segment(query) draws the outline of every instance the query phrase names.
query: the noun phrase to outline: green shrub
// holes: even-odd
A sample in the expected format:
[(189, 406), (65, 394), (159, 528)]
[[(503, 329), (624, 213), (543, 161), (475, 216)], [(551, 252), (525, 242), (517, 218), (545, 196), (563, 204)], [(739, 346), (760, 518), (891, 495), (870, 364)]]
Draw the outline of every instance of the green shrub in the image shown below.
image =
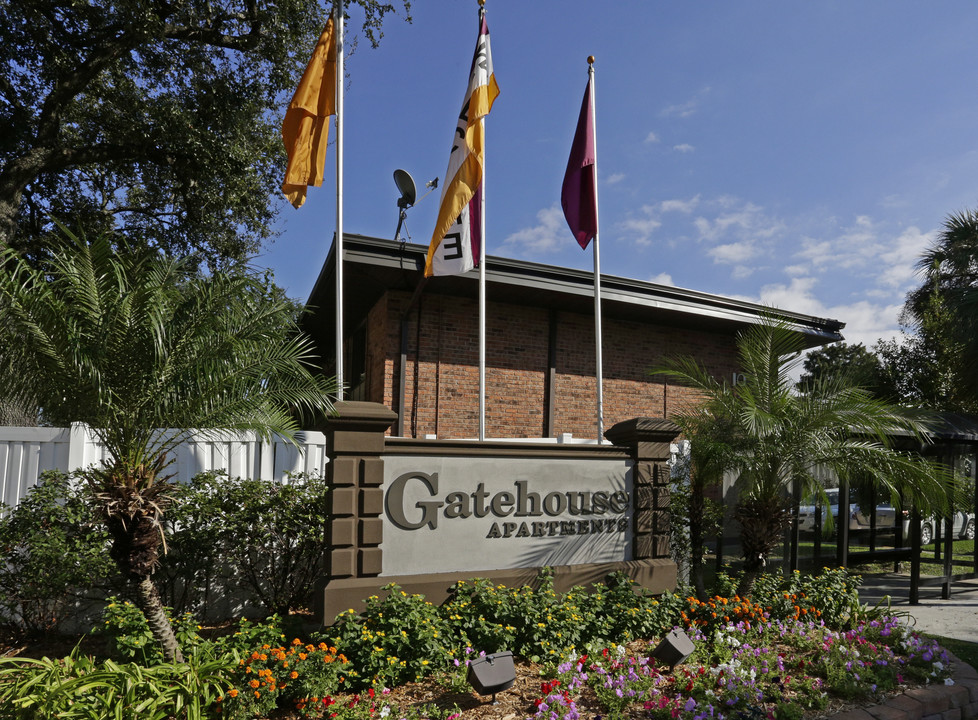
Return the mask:
[(593, 609), (581, 610), (579, 604), (587, 593), (582, 587), (571, 590), (569, 601), (565, 603), (565, 597), (554, 590), (552, 571), (548, 567), (541, 572), (539, 589), (528, 586), (511, 588), (483, 579), (457, 583), (452, 589), (452, 596), (442, 609), (442, 616), (450, 619), (462, 638), (478, 651), (494, 652), (505, 648), (530, 659), (550, 659), (558, 656), (565, 650), (580, 644), (587, 628), (593, 625), (592, 619), (581, 613), (593, 614)]
[(367, 599), (365, 611), (360, 616), (351, 610), (339, 614), (330, 632), (330, 644), (339, 648), (350, 660), (355, 670), (350, 673), (350, 683), (354, 689), (375, 685), (390, 687), (422, 678), (436, 671), (447, 668), (459, 653), (458, 636), (452, 634), (453, 624), (441, 617), (438, 607), (426, 601), (422, 595), (408, 595), (394, 583), (384, 587), (385, 597), (373, 596)]
[(552, 571), (545, 569), (541, 573), (539, 590), (531, 587), (510, 588), (482, 579), (456, 583), (441, 612), (461, 641), (480, 651), (491, 652), (507, 649), (525, 657), (538, 660), (555, 658), (567, 650), (598, 642), (624, 642), (635, 638), (657, 635), (678, 621), (679, 605), (667, 597), (657, 598), (646, 592), (636, 592), (635, 584), (624, 574), (615, 574), (609, 577), (607, 585), (595, 585), (590, 588), (577, 586), (562, 594), (554, 591)]
[(774, 620), (796, 619), (821, 620), (831, 627), (842, 630), (852, 628), (861, 619), (866, 617), (866, 610), (860, 602), (858, 592), (859, 578), (844, 568), (823, 568), (819, 576), (805, 575), (796, 570), (786, 577), (779, 573), (766, 574), (758, 577), (754, 587), (753, 599), (766, 608)]
[(60, 660), (21, 658), (0, 658), (0, 717), (16, 720), (89, 720), (112, 717), (116, 720), (167, 720), (174, 717), (183, 720), (199, 720), (210, 717), (227, 684), (227, 679), (238, 661), (236, 657), (228, 656), (199, 661), (194, 658), (183, 664), (160, 664), (146, 667), (133, 663), (120, 664), (110, 660), (99, 663), (76, 652)]
[(46, 632), (57, 628), (73, 611), (77, 601), (93, 598), (94, 591), (117, 586), (118, 578), (114, 564), (108, 556), (108, 535), (96, 518), (87, 485), (59, 472), (45, 472), (18, 505), (12, 509), (0, 505), (0, 597), (0, 621), (12, 622), (31, 632)]
[(221, 705), (222, 716), (230, 718), (265, 717), (275, 709), (288, 707), (306, 716), (317, 715), (334, 703), (333, 696), (346, 689), (346, 677), (352, 667), (346, 657), (324, 642), (313, 644), (294, 639), (290, 643), (281, 645), (263, 644), (242, 659), (233, 674)]
[[(133, 603), (109, 597), (102, 614), (102, 624), (95, 630), (107, 640), (106, 649), (114, 658), (127, 662), (134, 662), (145, 667), (164, 663), (164, 657), (162, 649), (155, 640), (144, 615)], [(191, 656), (203, 642), (198, 633), (199, 627), (194, 617), (188, 612), (174, 618), (172, 610), (168, 606), (165, 610), (184, 656)]]
[(222, 473), (202, 473), (177, 491), (174, 505), (165, 516), (168, 548), (156, 577), (166, 601), (181, 611), (192, 610), (202, 617), (214, 614), (212, 604), (215, 599), (244, 592), (246, 603), (263, 607), (267, 612), (285, 615), (308, 605), (315, 585), (324, 572), (327, 486), (324, 478), (307, 474), (295, 475), (282, 484), (255, 479), (229, 478)]

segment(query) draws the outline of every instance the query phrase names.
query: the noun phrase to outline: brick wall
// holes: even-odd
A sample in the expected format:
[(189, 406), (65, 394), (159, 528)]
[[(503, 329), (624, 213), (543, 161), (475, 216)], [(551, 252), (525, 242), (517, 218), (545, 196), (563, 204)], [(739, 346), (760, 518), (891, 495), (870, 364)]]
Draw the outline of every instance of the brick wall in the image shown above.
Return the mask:
[[(418, 437), (433, 433), (444, 439), (478, 436), (478, 308), (476, 300), (428, 294), (410, 311), (407, 326), (407, 360), (404, 435)], [(650, 376), (647, 370), (672, 355), (692, 355), (719, 377), (728, 377), (734, 370), (734, 337), (604, 318), (603, 326), (604, 428), (634, 417), (664, 417), (696, 399), (690, 390)], [(551, 317), (549, 310), (490, 301), (487, 309), (486, 432), (488, 437), (543, 437), (546, 429)], [(551, 436), (569, 432), (580, 438), (593, 438), (596, 433), (595, 364), (593, 316), (556, 312), (554, 420)], [(399, 361), (401, 342), (401, 317), (411, 297), (407, 293), (391, 292), (370, 311), (367, 330), (369, 399), (397, 410), (400, 390)]]

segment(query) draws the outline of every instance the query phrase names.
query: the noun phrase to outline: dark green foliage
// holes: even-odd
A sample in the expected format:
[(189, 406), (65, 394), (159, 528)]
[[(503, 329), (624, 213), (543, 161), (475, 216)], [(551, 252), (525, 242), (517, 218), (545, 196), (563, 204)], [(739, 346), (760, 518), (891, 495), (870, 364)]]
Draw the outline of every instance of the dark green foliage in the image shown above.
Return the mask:
[(565, 593), (554, 591), (552, 571), (543, 569), (537, 589), (529, 586), (509, 588), (481, 578), (455, 584), (450, 599), (439, 608), (417, 594), (409, 595), (393, 584), (384, 588), (384, 597), (371, 596), (362, 615), (350, 610), (340, 614), (328, 632), (330, 641), (347, 655), (359, 673), (351, 678), (355, 687), (406, 682), (459, 664), (463, 665), (477, 653), (507, 650), (533, 661), (557, 662), (571, 648), (581, 649), (596, 643), (624, 642), (643, 637), (656, 637), (678, 622), (681, 602), (677, 596), (654, 597), (639, 589), (623, 574), (610, 575), (607, 584), (572, 588)]
[(692, 445), (693, 473), (715, 478), (726, 472), (735, 474), (738, 493), (733, 515), (739, 524), (745, 571), (738, 593), (749, 597), (754, 579), (763, 571), (766, 559), (791, 522), (791, 488), (799, 489), (802, 496), (816, 496), (825, 501), (825, 491), (814, 471), (819, 466), (834, 470), (840, 479), (864, 485), (871, 480), (896, 502), (901, 498), (921, 508), (945, 510), (953, 478), (938, 466), (915, 454), (898, 452), (892, 447), (897, 436), (925, 439), (928, 423), (921, 415), (879, 400), (844, 376), (828, 374), (812, 380), (805, 394), (796, 393), (790, 376), (804, 347), (803, 337), (783, 320), (772, 316), (737, 335), (737, 362), (745, 380), (733, 385), (718, 380), (690, 357), (678, 357), (655, 371), (688, 385), (700, 393), (703, 401), (672, 416)]
[(213, 614), (211, 604), (219, 599), (239, 597), (248, 604), (262, 606), (267, 613), (287, 614), (308, 606), (316, 583), (321, 581), (324, 573), (327, 487), (325, 479), (317, 475), (298, 474), (282, 484), (253, 479), (230, 478), (218, 473), (203, 473), (176, 490), (175, 501), (166, 518), (169, 552), (162, 558), (157, 580), (167, 602), (180, 610), (191, 610), (204, 617)]
[(902, 319), (907, 331), (904, 343), (883, 345), (878, 351), (896, 379), (904, 378), (906, 401), (936, 410), (978, 412), (978, 380), (974, 371), (978, 358), (978, 229), (978, 211), (967, 210), (947, 217), (935, 243), (921, 257), (916, 266), (923, 278), (922, 284), (908, 295)]
[[(273, 232), (273, 222), (283, 198), (280, 193), (285, 157), (279, 132), (285, 108), (325, 22), (327, 7), (313, 0), (145, 2), (124, 0), (76, 3), (65, 0), (20, 0), (0, 2), (0, 247), (9, 244), (38, 258), (47, 246), (53, 218), (93, 234), (116, 231), (134, 245), (158, 247), (217, 267), (252, 255)], [(384, 16), (395, 11), (395, 4), (376, 0), (348, 0), (347, 10), (363, 12), (362, 28), (371, 44), (379, 42)], [(410, 1), (398, 2), (410, 21)]]
[[(165, 663), (162, 649), (156, 641), (141, 611), (130, 602), (110, 596), (103, 611), (101, 624), (94, 630), (106, 640), (106, 650), (113, 659), (122, 662), (133, 662), (145, 667)], [(184, 655), (189, 657), (203, 642), (197, 631), (199, 627), (195, 618), (188, 613), (175, 617), (171, 609), (166, 607), (166, 612), (174, 629), (175, 635)]]
[(888, 400), (896, 400), (887, 384), (882, 372), (879, 359), (861, 343), (851, 345), (843, 342), (822, 347), (808, 352), (803, 363), (803, 371), (796, 386), (802, 392), (808, 392), (816, 385), (816, 381), (823, 377), (846, 377), (851, 384), (862, 388), (875, 397)]
[(359, 615), (351, 610), (337, 616), (335, 624), (329, 631), (330, 643), (341, 649), (356, 670), (350, 673), (349, 681), (353, 690), (374, 685), (391, 687), (422, 678), (436, 671), (449, 667), (453, 659), (459, 657), (458, 638), (452, 632), (453, 623), (442, 616), (438, 607), (426, 601), (423, 595), (405, 593), (394, 583), (384, 588), (385, 597), (373, 596), (367, 599), (365, 611)]
[(62, 473), (47, 472), (14, 509), (4, 508), (0, 523), (0, 622), (14, 622), (31, 632), (55, 631), (66, 619), (77, 615), (76, 601), (97, 600), (97, 591), (119, 580), (106, 553), (109, 537), (95, 516), (90, 492), (83, 483)]
[(81, 473), (92, 490), (99, 517), (112, 537), (109, 553), (130, 586), (133, 597), (172, 660), (181, 658), (152, 577), (165, 544), (160, 523), (173, 499), (172, 462), (174, 449), (187, 438), (204, 433), (216, 435), (225, 430), (251, 430), (264, 440), (276, 435), (294, 443), (304, 413), (330, 413), (335, 383), (312, 372), (313, 355), (310, 341), (298, 332), (293, 304), (269, 287), (268, 279), (242, 269), (203, 275), (187, 263), (144, 248), (136, 249), (101, 235), (90, 242), (69, 234), (40, 269), (10, 249), (0, 251), (0, 367), (17, 367), (19, 372), (4, 380), (21, 396), (33, 398), (54, 425), (85, 422), (104, 447), (106, 461)]

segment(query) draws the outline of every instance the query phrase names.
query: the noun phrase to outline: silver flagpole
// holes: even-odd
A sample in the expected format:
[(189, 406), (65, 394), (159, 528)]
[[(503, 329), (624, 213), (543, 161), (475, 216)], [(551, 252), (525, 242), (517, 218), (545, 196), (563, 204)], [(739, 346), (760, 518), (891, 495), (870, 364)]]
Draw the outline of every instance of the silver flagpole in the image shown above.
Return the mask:
[[(479, 271), (479, 440), (483, 442), (486, 438), (486, 425), (485, 421), (486, 405), (486, 280), (485, 259), (486, 235), (485, 188), (486, 180), (485, 157), (485, 121), (483, 117), (480, 121), (482, 125), (483, 141), (483, 159), (482, 178), (479, 190), (480, 194), (480, 248)], [(480, 0), (480, 34), (481, 32), (481, 22), (484, 15), (485, 0)]]
[[(486, 271), (485, 266), (486, 262), (485, 203), (485, 167), (483, 167), (482, 180), (480, 187), (480, 249), (479, 272), (479, 440), (483, 442), (486, 438), (486, 425), (485, 421), (486, 403)], [(483, 148), (485, 148), (485, 135), (483, 134)], [(484, 118), (480, 122), (484, 125)]]
[(594, 269), (595, 334), (596, 356), (596, 402), (597, 424), (597, 442), (601, 444), (603, 436), (603, 404), (602, 339), (600, 289), (600, 267), (598, 205), (597, 161), (596, 142), (596, 116), (593, 56), (588, 56), (591, 118), (594, 137), (594, 181), (595, 225), (596, 229), (593, 247)]
[(336, 14), (336, 179), (337, 196), (336, 201), (336, 238), (334, 243), (336, 280), (336, 311), (335, 326), (337, 398), (341, 402), (344, 398), (343, 352), (344, 335), (343, 328), (344, 293), (343, 288), (343, 130), (344, 66), (344, 17), (343, 0), (336, 0), (334, 5)]

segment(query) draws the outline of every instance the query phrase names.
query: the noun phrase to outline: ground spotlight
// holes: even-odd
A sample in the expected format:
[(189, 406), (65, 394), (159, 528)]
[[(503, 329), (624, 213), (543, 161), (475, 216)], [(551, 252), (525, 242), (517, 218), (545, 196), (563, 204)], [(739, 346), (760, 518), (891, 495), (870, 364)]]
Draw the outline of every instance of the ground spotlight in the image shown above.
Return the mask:
[(481, 656), (471, 662), (468, 669), (467, 680), (476, 692), (481, 695), (492, 695), (492, 703), (497, 704), (495, 694), (512, 687), (516, 678), (512, 652), (503, 651)]
[(687, 658), (695, 649), (693, 642), (682, 630), (676, 629), (667, 634), (651, 653), (651, 657), (670, 666), (670, 670)]

